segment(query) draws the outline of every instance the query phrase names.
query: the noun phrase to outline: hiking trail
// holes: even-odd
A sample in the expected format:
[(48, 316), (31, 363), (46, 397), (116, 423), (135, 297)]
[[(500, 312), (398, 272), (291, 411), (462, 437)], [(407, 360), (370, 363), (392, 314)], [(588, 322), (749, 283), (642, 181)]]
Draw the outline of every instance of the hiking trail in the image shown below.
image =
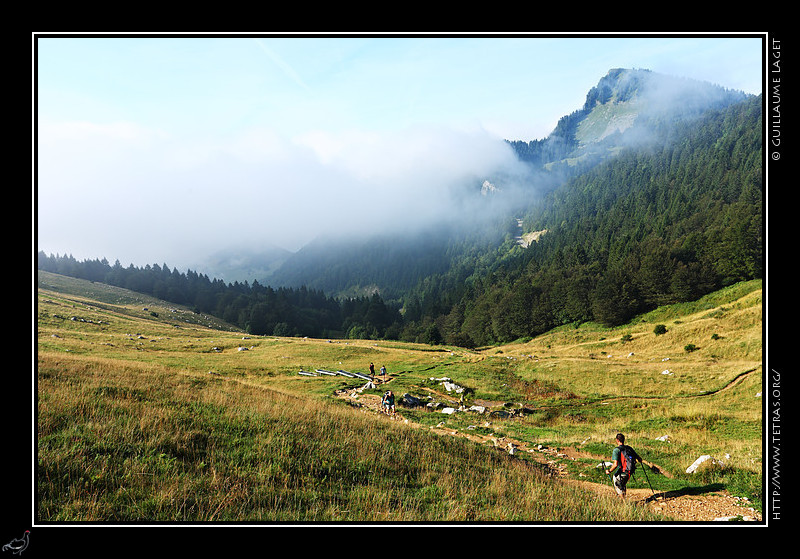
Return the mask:
[[(480, 444), (492, 445), (500, 451), (509, 453), (513, 447), (514, 454), (523, 453), (537, 462), (546, 465), (550, 476), (562, 481), (602, 495), (616, 497), (610, 482), (603, 484), (581, 479), (581, 475), (570, 474), (563, 462), (580, 458), (598, 459), (598, 463), (608, 461), (609, 457), (596, 456), (572, 447), (554, 449), (530, 444), (503, 436), (485, 435), (472, 431), (445, 427), (442, 422), (434, 428), (411, 421), (402, 414), (403, 407), (397, 401), (396, 412), (393, 417), (388, 417), (381, 408), (381, 397), (374, 394), (362, 394), (360, 388), (346, 388), (335, 391), (335, 396), (347, 400), (352, 406), (385, 420), (398, 421), (412, 428), (423, 428), (440, 435), (466, 438)], [(703, 492), (696, 488), (656, 493), (649, 488), (641, 489), (628, 487), (626, 501), (636, 506), (648, 506), (652, 512), (677, 521), (700, 522), (736, 520), (751, 521), (762, 521), (762, 514), (751, 507), (746, 499), (733, 496), (726, 491), (713, 489)], [(383, 380), (375, 376), (375, 386), (379, 387), (392, 381), (392, 375)], [(657, 467), (661, 475), (673, 477), (662, 468), (645, 460), (645, 465)]]

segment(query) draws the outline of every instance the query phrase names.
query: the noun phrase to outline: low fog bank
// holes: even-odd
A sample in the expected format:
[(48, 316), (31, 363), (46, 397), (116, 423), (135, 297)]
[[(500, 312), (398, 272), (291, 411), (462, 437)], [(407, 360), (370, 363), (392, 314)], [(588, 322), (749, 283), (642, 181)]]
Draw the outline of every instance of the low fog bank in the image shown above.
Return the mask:
[[(273, 245), (295, 252), (314, 238), (412, 230), (447, 221), (474, 221), (501, 203), (513, 205), (511, 196), (532, 185), (528, 172), (505, 141), (481, 130), (465, 131), (421, 127), (387, 135), (370, 132), (313, 133), (290, 140), (262, 129), (223, 141), (200, 138), (183, 139), (123, 123), (101, 126), (82, 123), (39, 123), (39, 161), (37, 193), (37, 249), (50, 254), (71, 254), (79, 259), (104, 258), (138, 266), (161, 262), (183, 270), (222, 250)], [(481, 193), (485, 180), (496, 185), (502, 195)]]
[[(281, 136), (263, 127), (221, 137), (178, 137), (159, 130), (123, 122), (101, 125), (79, 122), (52, 122), (42, 117), (38, 123), (37, 248), (49, 254), (70, 254), (79, 259), (104, 258), (138, 266), (155, 263), (183, 269), (193, 267), (217, 253), (253, 252), (254, 247), (275, 246), (294, 253), (316, 238), (361, 238), (378, 233), (411, 234), (442, 223), (480, 226), (481, 221), (519, 212), (558, 179), (559, 171), (536, 175), (531, 168), (561, 158), (577, 147), (566, 140), (561, 154), (556, 145), (562, 127), (568, 134), (593, 103), (608, 104), (611, 121), (599, 121), (607, 130), (594, 139), (607, 137), (618, 147), (642, 143), (653, 138), (630, 127), (634, 115), (642, 111), (661, 122), (697, 114), (707, 106), (737, 98), (730, 91), (707, 84), (640, 71), (613, 70), (588, 94), (585, 108), (563, 118), (554, 133), (542, 141), (552, 157), (531, 165), (522, 162), (510, 144), (480, 128), (468, 130), (419, 126), (391, 132), (352, 130), (341, 132), (310, 132), (294, 137)], [(612, 146), (597, 143), (581, 152), (582, 165), (607, 155)], [(609, 107), (635, 92), (641, 97), (628, 113), (614, 114)]]

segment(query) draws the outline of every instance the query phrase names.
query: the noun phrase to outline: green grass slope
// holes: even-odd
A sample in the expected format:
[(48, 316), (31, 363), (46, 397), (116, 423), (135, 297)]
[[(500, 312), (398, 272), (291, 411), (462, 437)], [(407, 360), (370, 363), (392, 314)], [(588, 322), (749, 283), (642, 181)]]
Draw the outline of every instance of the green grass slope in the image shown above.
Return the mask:
[[(559, 329), (533, 340), (478, 351), (394, 342), (251, 337), (177, 307), (104, 286), (40, 273), (37, 305), (36, 436), (36, 520), (40, 522), (421, 522), (639, 522), (666, 518), (552, 477), (552, 468), (526, 456), (512, 456), (488, 444), (436, 434), (436, 428), (510, 438), (529, 444), (577, 449), (584, 457), (566, 464), (574, 477), (605, 484), (596, 459), (610, 456), (612, 434), (623, 430), (648, 462), (659, 465), (648, 476), (657, 491), (680, 487), (720, 487), (758, 499), (761, 475), (761, 283), (741, 284), (690, 305), (660, 309), (613, 331), (593, 325)], [(388, 369), (396, 395), (411, 394), (433, 405), (399, 409), (408, 423), (366, 413), (335, 397), (336, 391), (359, 389), (365, 381), (341, 376), (302, 376), (297, 372), (321, 369), (365, 372), (370, 362)], [(693, 477), (682, 472), (702, 453), (725, 460)], [(440, 382), (446, 376), (465, 390), (449, 393)], [(461, 407), (463, 411), (442, 415), (442, 406)], [(382, 388), (359, 392), (364, 397), (377, 397)], [(664, 324), (667, 333), (653, 334), (655, 325)], [(484, 413), (465, 410), (480, 405)]]

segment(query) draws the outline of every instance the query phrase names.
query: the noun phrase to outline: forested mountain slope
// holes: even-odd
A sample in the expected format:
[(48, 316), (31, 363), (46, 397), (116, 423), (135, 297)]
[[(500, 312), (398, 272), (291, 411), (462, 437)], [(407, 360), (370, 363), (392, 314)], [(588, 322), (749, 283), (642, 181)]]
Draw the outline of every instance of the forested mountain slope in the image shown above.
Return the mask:
[[(513, 204), (497, 203), (507, 192), (494, 193), (487, 197), (478, 187), (464, 189), (463, 196), (483, 197), (481, 214), (459, 215), (457, 209), (438, 223), (400, 235), (366, 231), (361, 238), (338, 239), (334, 236), (318, 239), (294, 254), (272, 275), (257, 280), (271, 285), (293, 287), (304, 285), (335, 296), (370, 295), (377, 292), (390, 301), (411, 303), (410, 290), (455, 267), (461, 269), (465, 264), (482, 267), (486, 261), (506, 257), (508, 236), (518, 234), (516, 220), (541, 201), (541, 196), (572, 178), (590, 171), (599, 164), (627, 150), (654, 149), (680, 134), (707, 110), (721, 109), (744, 100), (746, 95), (710, 84), (663, 75), (644, 70), (613, 69), (589, 91), (582, 108), (561, 118), (553, 132), (543, 140), (508, 142), (519, 158), (530, 167), (530, 177), (515, 191)], [(526, 231), (535, 230), (529, 217)], [(498, 212), (489, 211), (493, 203)]]
[[(514, 249), (514, 256), (499, 260), (487, 273), (460, 286), (441, 275), (439, 293), (417, 289), (422, 298), (456, 301), (447, 313), (433, 311), (419, 318), (418, 332), (428, 331), (433, 323), (443, 339), (467, 345), (507, 341), (537, 334), (567, 322), (594, 320), (610, 325), (621, 324), (637, 314), (661, 304), (694, 299), (727, 284), (763, 276), (763, 199), (762, 100), (760, 95), (721, 111), (710, 111), (700, 121), (661, 127), (662, 140), (645, 149), (626, 150), (617, 157), (569, 181), (536, 204), (525, 216), (526, 229), (549, 231), (527, 249)], [(429, 302), (426, 306), (441, 311), (442, 306)]]

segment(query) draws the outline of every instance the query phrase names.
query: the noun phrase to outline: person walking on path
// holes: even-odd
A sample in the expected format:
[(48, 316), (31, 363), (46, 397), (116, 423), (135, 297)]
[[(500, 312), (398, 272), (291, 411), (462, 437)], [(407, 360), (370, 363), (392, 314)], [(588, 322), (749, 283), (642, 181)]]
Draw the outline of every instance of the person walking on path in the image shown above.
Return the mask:
[(615, 438), (617, 445), (612, 452), (612, 464), (611, 468), (605, 470), (606, 474), (610, 474), (614, 471), (612, 478), (614, 488), (617, 494), (625, 500), (627, 483), (634, 474), (636, 466), (636, 461), (642, 462), (641, 458), (634, 449), (625, 444), (625, 437), (622, 433), (618, 433)]
[(395, 413), (395, 400), (394, 395), (391, 390), (387, 390), (383, 395), (382, 402), (384, 413), (393, 417)]
[(383, 381), (385, 382), (386, 378), (386, 369), (385, 365), (382, 365), (380, 371), (380, 372), (383, 377)]
[(369, 368), (371, 381), (375, 382), (374, 381), (374, 376), (375, 372), (374, 365), (373, 363), (370, 363)]

